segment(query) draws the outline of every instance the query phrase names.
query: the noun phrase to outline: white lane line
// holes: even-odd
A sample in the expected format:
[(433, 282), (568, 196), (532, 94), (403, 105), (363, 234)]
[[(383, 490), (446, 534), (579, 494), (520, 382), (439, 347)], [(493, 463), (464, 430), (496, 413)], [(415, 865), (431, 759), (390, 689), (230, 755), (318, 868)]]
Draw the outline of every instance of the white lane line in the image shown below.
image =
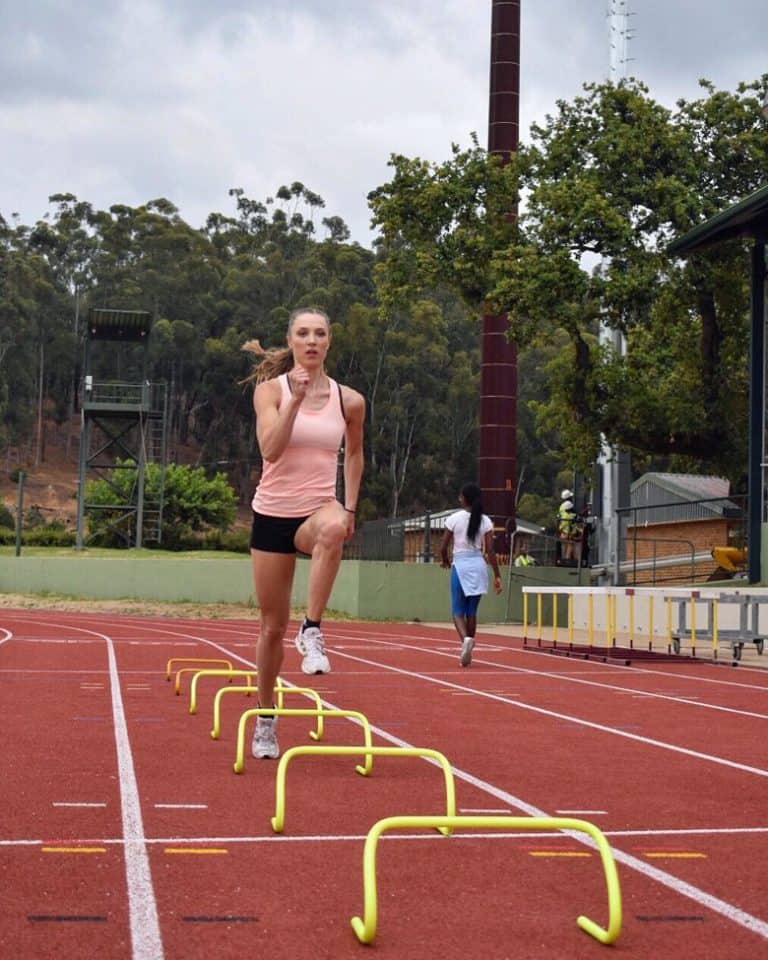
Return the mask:
[[(680, 680), (691, 680), (699, 683), (750, 689), (768, 693), (768, 687), (764, 684), (756, 684), (706, 677), (699, 674), (694, 675), (675, 671), (674, 678)], [(583, 669), (577, 672), (584, 674), (593, 673), (603, 675), (614, 672), (618, 675), (626, 676), (626, 668), (619, 669), (613, 664), (594, 661), (594, 670)], [(537, 651), (515, 646), (511, 643), (503, 648), (505, 652), (521, 655), (527, 657), (541, 657), (541, 653)], [(632, 668), (632, 673), (653, 676), (657, 678), (669, 676), (660, 669), (653, 669), (635, 664)], [(744, 673), (750, 672), (765, 677), (768, 673), (765, 668), (742, 665), (738, 669)], [(497, 664), (499, 668), (515, 670), (540, 676), (541, 671), (515, 667), (510, 664)], [(402, 637), (400, 634), (382, 633), (371, 639), (372, 642), (385, 641), (386, 637)], [(413, 640), (425, 642), (435, 642), (436, 638), (424, 635), (416, 635)], [(553, 674), (560, 679), (566, 679), (577, 671), (572, 671), (567, 674)], [(334, 628), (330, 628), (325, 641), (332, 637)], [(437, 652), (436, 648), (430, 647), (429, 652)], [(479, 653), (485, 648), (481, 646)]]
[(158, 809), (207, 809), (209, 805), (198, 803), (155, 803), (154, 807)]
[[(473, 656), (473, 664), (489, 667), (498, 667), (512, 672), (590, 686), (636, 696), (664, 700), (715, 711), (758, 719), (768, 719), (768, 714), (749, 711), (703, 702), (695, 702), (697, 697), (693, 696), (664, 694), (608, 683), (576, 677), (571, 674), (559, 673), (543, 670), (536, 670), (504, 664), (499, 664), (481, 658), (485, 648), (481, 648), (478, 655), (477, 651)], [(410, 647), (410, 649), (422, 652), (443, 655), (432, 648)], [(334, 645), (328, 648), (331, 650), (340, 649)], [(371, 643), (379, 642), (372, 638)], [(764, 690), (767, 688), (756, 688)]]
[(107, 806), (106, 802), (77, 802), (55, 801), (51, 803), (53, 807), (87, 808), (104, 808)]
[(609, 811), (603, 810), (592, 810), (588, 809), (584, 810), (574, 809), (559, 809), (555, 811), (558, 815), (590, 816), (607, 815)]
[(107, 646), (120, 788), (123, 834), (125, 841), (125, 860), (133, 960), (160, 960), (164, 957), (157, 910), (141, 813), (139, 795), (121, 692), (114, 647), (110, 638), (102, 633)]
[[(564, 714), (475, 689), (472, 694), (476, 697), (496, 700), (517, 708), (613, 735), (637, 741), (641, 743), (745, 772), (768, 778), (768, 769), (760, 768), (744, 764), (721, 757), (687, 748), (671, 743), (640, 735), (618, 727), (613, 727), (586, 720), (572, 715)], [(387, 664), (366, 660), (346, 654), (339, 654), (340, 656), (360, 662), (415, 679), (457, 690), (466, 690), (466, 687), (443, 679), (406, 670)]]
[[(324, 842), (359, 841), (367, 839), (365, 834), (285, 835), (264, 835), (236, 836), (196, 836), (144, 837), (147, 845), (174, 844), (211, 844), (305, 842)], [(693, 835), (706, 837), (723, 835), (730, 836), (762, 834), (768, 833), (768, 827), (685, 828), (620, 830), (601, 829), (605, 837), (646, 838), (677, 837)], [(482, 837), (494, 837), (523, 840), (531, 838), (554, 838), (563, 836), (562, 831), (532, 831), (518, 832), (495, 831), (489, 832), (456, 832), (453, 836)], [(50, 838), (0, 839), (0, 847), (40, 846), (50, 842)], [(122, 846), (126, 843), (123, 838), (106, 837), (98, 838), (89, 837), (85, 839), (71, 837), (68, 842), (75, 844), (86, 842), (99, 845)], [(430, 834), (386, 834), (415, 840), (441, 839)], [(510, 813), (510, 806), (492, 810), (491, 813)]]
[(0, 628), (0, 632), (5, 635), (0, 637), (0, 645), (1, 645), (13, 638), (13, 633), (5, 628)]
[[(106, 645), (112, 704), (112, 710), (117, 756), (125, 866), (132, 947), (132, 960), (163, 960), (164, 956), (160, 931), (156, 900), (152, 883), (147, 844), (144, 833), (138, 789), (128, 733), (113, 642), (109, 636), (98, 631), (75, 627), (80, 631), (90, 633), (104, 641)], [(60, 623), (53, 623), (36, 618), (36, 622), (50, 626), (61, 627)]]

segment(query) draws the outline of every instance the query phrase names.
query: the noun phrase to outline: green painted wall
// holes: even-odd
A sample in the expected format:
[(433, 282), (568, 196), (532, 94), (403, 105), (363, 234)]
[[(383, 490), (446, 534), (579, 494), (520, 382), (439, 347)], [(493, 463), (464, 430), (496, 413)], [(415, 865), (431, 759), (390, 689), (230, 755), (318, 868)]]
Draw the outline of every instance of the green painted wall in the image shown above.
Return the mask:
[[(70, 557), (25, 556), (0, 558), (0, 593), (56, 594), (95, 599), (140, 599), (162, 601), (230, 602), (255, 604), (249, 558), (205, 559), (161, 557), (91, 557), (74, 554)], [(435, 564), (365, 561), (343, 561), (329, 603), (329, 609), (353, 617), (403, 620), (450, 621), (449, 572)], [(543, 583), (549, 585), (578, 585), (577, 571), (557, 568), (526, 568), (513, 571), (511, 590), (506, 585), (500, 597), (490, 592), (481, 602), (478, 620), (482, 622), (522, 621), (521, 584)], [(302, 608), (306, 594), (309, 561), (299, 558), (293, 585), (292, 606)]]

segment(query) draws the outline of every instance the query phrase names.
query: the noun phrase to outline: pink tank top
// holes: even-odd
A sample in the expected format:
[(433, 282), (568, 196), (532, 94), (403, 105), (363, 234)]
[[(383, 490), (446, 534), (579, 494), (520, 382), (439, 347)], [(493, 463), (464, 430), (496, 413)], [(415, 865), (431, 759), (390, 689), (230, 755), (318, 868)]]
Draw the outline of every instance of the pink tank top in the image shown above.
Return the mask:
[[(337, 383), (329, 377), (329, 397), (323, 409), (309, 411), (302, 406), (296, 415), (288, 445), (276, 461), (264, 461), (261, 478), (252, 501), (253, 510), (264, 515), (278, 517), (307, 517), (336, 496), (337, 460), (346, 427)], [(290, 395), (287, 378), (284, 373), (278, 377), (281, 390), (280, 408)]]

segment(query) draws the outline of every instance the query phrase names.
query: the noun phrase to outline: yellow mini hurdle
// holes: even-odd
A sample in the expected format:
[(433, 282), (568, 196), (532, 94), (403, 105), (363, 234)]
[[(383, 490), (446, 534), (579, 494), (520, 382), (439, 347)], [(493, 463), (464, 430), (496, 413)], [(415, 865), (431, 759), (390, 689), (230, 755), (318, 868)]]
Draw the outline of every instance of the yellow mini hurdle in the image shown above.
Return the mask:
[(252, 678), (258, 675), (258, 670), (231, 670), (203, 669), (194, 673), (190, 685), (190, 694), (189, 713), (193, 715), (197, 713), (197, 690), (198, 682), (201, 677), (208, 677), (225, 676), (231, 679), (235, 677), (246, 677), (247, 688), (253, 689)]
[[(314, 700), (316, 705), (317, 721), (316, 730), (308, 732), (311, 738), (317, 740), (321, 739), (323, 735), (323, 709), (321, 697), (316, 691), (310, 688), (287, 686), (281, 684), (279, 677), (274, 689), (277, 697), (277, 708), (282, 709), (284, 702), (284, 693), (291, 693), (301, 694)], [(252, 688), (248, 686), (226, 686), (219, 689), (214, 696), (213, 713), (213, 725), (210, 735), (212, 739), (218, 739), (220, 735), (221, 723), (221, 700), (226, 693), (244, 693), (249, 694)]]
[[(271, 822), (273, 831), (279, 833), (283, 831), (285, 815), (285, 783), (288, 765), (294, 757), (304, 755), (312, 756), (355, 755), (366, 753), (366, 761), (369, 756), (417, 757), (431, 759), (441, 766), (444, 776), (446, 796), (446, 821), (455, 818), (455, 786), (452, 769), (445, 755), (433, 749), (414, 747), (401, 747), (314, 746), (308, 745), (290, 748), (281, 756), (276, 776), (276, 803), (275, 814)], [(452, 823), (434, 823), (435, 829), (448, 836), (452, 830)], [(364, 772), (357, 765), (357, 772)]]
[[(173, 664), (184, 663), (206, 664), (211, 665), (211, 664), (224, 665), (230, 670), (234, 667), (232, 663), (229, 659), (211, 658), (200, 658), (179, 657), (175, 658), (171, 658), (167, 661), (166, 668), (166, 677), (167, 681), (171, 680)], [(175, 691), (178, 693), (178, 689)]]
[(351, 925), (359, 941), (366, 944), (371, 943), (376, 934), (377, 916), (376, 852), (379, 838), (385, 832), (391, 830), (436, 828), (444, 832), (465, 828), (539, 830), (567, 830), (585, 833), (591, 837), (599, 852), (606, 881), (608, 897), (609, 919), (606, 929), (583, 914), (577, 917), (577, 925), (604, 945), (613, 944), (621, 931), (622, 911), (620, 887), (614, 858), (606, 838), (596, 826), (584, 820), (567, 818), (496, 816), (452, 816), (394, 816), (380, 820), (370, 829), (365, 842), (363, 857), (364, 903), (364, 917), (351, 917)]
[(365, 754), (365, 763), (356, 767), (357, 772), (364, 776), (369, 775), (372, 765), (372, 754), (376, 751), (372, 746), (372, 738), (370, 724), (366, 716), (358, 711), (327, 709), (315, 710), (272, 707), (248, 709), (241, 716), (238, 724), (234, 773), (243, 773), (245, 758), (245, 730), (249, 718), (261, 716), (312, 716), (353, 718), (359, 721), (364, 731), (364, 747), (339, 747), (293, 748), (293, 750), (346, 750)]

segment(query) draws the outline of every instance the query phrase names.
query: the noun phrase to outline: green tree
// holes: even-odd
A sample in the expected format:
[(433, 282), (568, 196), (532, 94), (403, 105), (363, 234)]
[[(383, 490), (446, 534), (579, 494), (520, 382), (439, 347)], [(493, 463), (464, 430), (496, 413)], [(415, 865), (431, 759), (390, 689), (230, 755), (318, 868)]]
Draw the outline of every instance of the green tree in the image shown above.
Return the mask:
[[(747, 245), (735, 240), (680, 263), (669, 258), (665, 249), (671, 238), (763, 184), (768, 156), (768, 134), (759, 106), (768, 85), (767, 75), (728, 94), (703, 81), (704, 97), (669, 110), (654, 101), (640, 82), (591, 85), (571, 103), (562, 102), (504, 168), (476, 147), (463, 152), (454, 147), (451, 161), (436, 165), (394, 156), (392, 181), (370, 194), (374, 220), (382, 229), (384, 254), (377, 276), (384, 304), (413, 302), (438, 281), (451, 286), (471, 306), (509, 315), (510, 335), (523, 347), (551, 347), (541, 396), (530, 399), (537, 431), (557, 443), (566, 462), (586, 470), (597, 454), (600, 435), (641, 455), (666, 457), (689, 468), (717, 469), (737, 479), (744, 463), (747, 294)], [(627, 354), (620, 357), (599, 342), (600, 323), (625, 334)], [(512, 209), (519, 189), (526, 206), (514, 223), (503, 213)]]

